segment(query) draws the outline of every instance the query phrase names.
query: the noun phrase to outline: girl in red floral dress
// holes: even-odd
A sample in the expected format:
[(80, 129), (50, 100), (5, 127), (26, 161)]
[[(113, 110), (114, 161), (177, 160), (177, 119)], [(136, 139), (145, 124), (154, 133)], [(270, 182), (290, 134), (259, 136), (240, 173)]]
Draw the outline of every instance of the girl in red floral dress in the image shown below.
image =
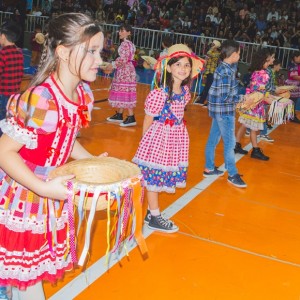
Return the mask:
[(87, 83), (95, 80), (101, 60), (100, 55), (103, 45), (103, 34), (100, 27), (90, 18), (83, 14), (72, 13), (61, 15), (49, 22), (48, 35), (42, 56), (40, 69), (32, 81), (29, 88), (21, 95), (12, 96), (7, 119), (1, 121), (0, 126), (4, 134), (0, 141), (0, 285), (16, 287), (15, 291), (20, 300), (29, 299), (41, 300), (45, 298), (42, 286), (42, 280), (53, 282), (62, 277), (66, 270), (71, 270), (75, 261), (70, 252), (68, 212), (68, 204), (63, 200), (67, 198), (67, 188), (64, 183), (74, 175), (63, 176), (53, 179), (47, 177), (51, 170), (65, 163), (70, 157), (76, 159), (92, 157), (76, 140), (76, 135), (81, 127), (87, 126), (93, 103), (93, 95)]
[(186, 185), (186, 179), (188, 163), (189, 143), (189, 138), (184, 119), (184, 109), (191, 97), (189, 88), (192, 78), (198, 75), (202, 68), (203, 64), (202, 60), (193, 54), (187, 46), (182, 44), (177, 44), (168, 48), (167, 55), (160, 58), (156, 66), (164, 76), (161, 87), (157, 89), (152, 90), (147, 97), (145, 104), (145, 115), (143, 127), (143, 136), (133, 160), (140, 168), (144, 177), (149, 209), (146, 216), (145, 221), (151, 229), (168, 233), (177, 232), (179, 228), (171, 221), (162, 217), (160, 211), (158, 198), (160, 192), (174, 193), (176, 188), (184, 188)]

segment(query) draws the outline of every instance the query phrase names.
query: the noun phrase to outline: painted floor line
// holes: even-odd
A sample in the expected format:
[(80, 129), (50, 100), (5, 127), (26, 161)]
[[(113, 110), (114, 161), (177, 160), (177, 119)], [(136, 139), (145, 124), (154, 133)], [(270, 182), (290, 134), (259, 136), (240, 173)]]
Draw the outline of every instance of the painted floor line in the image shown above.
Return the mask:
[[(104, 274), (120, 260), (127, 255), (123, 251), (118, 258), (112, 254), (108, 265), (106, 265), (106, 256), (101, 257), (100, 259), (75, 278), (56, 293), (51, 297), (50, 296), (49, 300), (71, 300), (85, 290), (90, 285)], [(169, 207), (162, 212), (167, 218), (170, 218), (182, 209), (187, 205), (194, 199), (205, 189), (220, 177), (215, 176), (211, 178), (205, 178), (202, 180), (169, 206)], [(143, 234), (145, 239), (154, 232), (144, 225), (143, 230)], [(128, 253), (138, 245), (134, 242), (130, 245), (128, 245)], [(234, 156), (236, 162), (240, 160), (243, 156), (243, 155), (238, 154)], [(251, 142), (243, 148), (249, 151), (252, 147)], [(223, 163), (219, 168), (224, 171), (225, 165)], [(275, 126), (273, 130), (276, 128)]]
[(201, 237), (201, 236), (189, 234), (184, 232), (180, 232), (180, 234), (184, 234), (183, 235), (192, 237), (198, 239), (202, 241), (208, 242), (216, 245), (224, 247), (241, 252), (255, 256), (270, 260), (274, 261), (288, 265), (294, 266), (295, 267), (300, 268), (300, 264), (295, 263), (277, 258), (278, 257), (270, 256), (266, 255), (251, 251), (241, 248), (228, 244), (205, 238)]

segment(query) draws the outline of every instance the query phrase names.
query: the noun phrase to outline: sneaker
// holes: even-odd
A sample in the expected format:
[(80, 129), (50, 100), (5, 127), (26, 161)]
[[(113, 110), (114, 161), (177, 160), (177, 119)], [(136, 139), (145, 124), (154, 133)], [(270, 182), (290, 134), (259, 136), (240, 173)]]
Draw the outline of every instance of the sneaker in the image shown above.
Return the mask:
[(259, 148), (253, 148), (252, 152), (251, 153), (251, 158), (253, 158), (266, 161), (269, 160), (269, 157), (263, 154), (262, 150)]
[(120, 122), (120, 126), (123, 127), (135, 126), (137, 124), (135, 118), (133, 114), (132, 116), (128, 116), (121, 124)]
[(247, 187), (247, 184), (243, 181), (241, 177), (243, 175), (238, 174), (234, 174), (236, 175), (230, 176), (228, 178), (228, 182), (235, 186), (240, 188), (244, 188)]
[(163, 216), (159, 215), (157, 216), (151, 216), (151, 218), (149, 222), (148, 227), (153, 230), (169, 233), (173, 233), (178, 231), (179, 230), (178, 226), (177, 226), (171, 221), (162, 217)]
[(273, 126), (271, 124), (267, 124), (267, 129), (271, 130), (272, 128), (273, 130)]
[(300, 123), (300, 120), (296, 117), (298, 116), (294, 116), (294, 118), (289, 121), (296, 123)]
[(274, 142), (274, 139), (273, 139), (266, 134), (262, 135), (259, 135), (259, 138), (262, 140), (270, 142)]
[(149, 223), (151, 219), (151, 214), (149, 209), (147, 209), (147, 211), (146, 215), (144, 219), (144, 223), (149, 224)]
[(246, 150), (245, 150), (242, 148), (240, 143), (236, 142), (236, 145), (234, 149), (234, 152), (240, 154), (245, 155), (249, 152)]
[(224, 175), (224, 171), (219, 170), (216, 166), (214, 169), (215, 170), (209, 171), (205, 171), (203, 172), (203, 176), (207, 178), (213, 176), (222, 176)]
[(123, 114), (121, 113), (116, 112), (113, 116), (107, 118), (106, 120), (110, 122), (121, 123), (123, 122)]
[(248, 129), (246, 129), (245, 136), (250, 136), (250, 130)]

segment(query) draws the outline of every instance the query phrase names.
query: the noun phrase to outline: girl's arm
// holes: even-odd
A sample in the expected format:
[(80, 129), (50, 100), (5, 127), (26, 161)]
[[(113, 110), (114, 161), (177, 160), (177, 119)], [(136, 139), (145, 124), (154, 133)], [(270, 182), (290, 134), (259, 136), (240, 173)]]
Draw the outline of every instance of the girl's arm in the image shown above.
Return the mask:
[[(73, 149), (71, 153), (71, 158), (75, 159), (82, 159), (96, 157), (90, 153), (76, 140), (74, 144)], [(99, 157), (102, 156), (106, 156), (108, 155), (107, 152), (103, 152), (105, 153), (100, 154)]]
[(146, 114), (144, 119), (143, 126), (143, 134), (142, 132), (143, 136), (147, 130), (148, 130), (151, 125), (153, 121), (153, 116), (151, 116)]
[(37, 194), (44, 197), (48, 197), (54, 199), (59, 199), (63, 200), (67, 198), (67, 189), (65, 185), (66, 180), (73, 179), (74, 175), (70, 175), (58, 177), (52, 180), (46, 182), (36, 176), (26, 165), (21, 157), (18, 153), (23, 146), (23, 144), (21, 144), (12, 139), (5, 134), (4, 133), (0, 139), (0, 166), (9, 176), (22, 185)]

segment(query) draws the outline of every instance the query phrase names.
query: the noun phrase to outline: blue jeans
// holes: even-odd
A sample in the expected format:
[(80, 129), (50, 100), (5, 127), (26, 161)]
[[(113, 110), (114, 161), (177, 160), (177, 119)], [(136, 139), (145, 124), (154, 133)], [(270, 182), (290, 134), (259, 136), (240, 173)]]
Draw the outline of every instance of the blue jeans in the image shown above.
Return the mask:
[[(6, 108), (8, 101), (10, 97), (11, 96), (0, 95), (0, 120), (4, 119), (5, 117), (6, 119)], [(2, 132), (0, 128), (0, 137), (2, 134)]]
[(225, 167), (227, 170), (230, 177), (238, 173), (235, 162), (235, 158), (234, 149), (236, 141), (235, 136), (235, 117), (226, 115), (224, 116), (217, 116), (212, 119), (212, 123), (210, 132), (208, 140), (206, 145), (205, 152), (205, 167), (209, 170), (213, 170), (215, 166), (215, 151), (216, 147), (222, 137), (224, 147), (224, 153)]

